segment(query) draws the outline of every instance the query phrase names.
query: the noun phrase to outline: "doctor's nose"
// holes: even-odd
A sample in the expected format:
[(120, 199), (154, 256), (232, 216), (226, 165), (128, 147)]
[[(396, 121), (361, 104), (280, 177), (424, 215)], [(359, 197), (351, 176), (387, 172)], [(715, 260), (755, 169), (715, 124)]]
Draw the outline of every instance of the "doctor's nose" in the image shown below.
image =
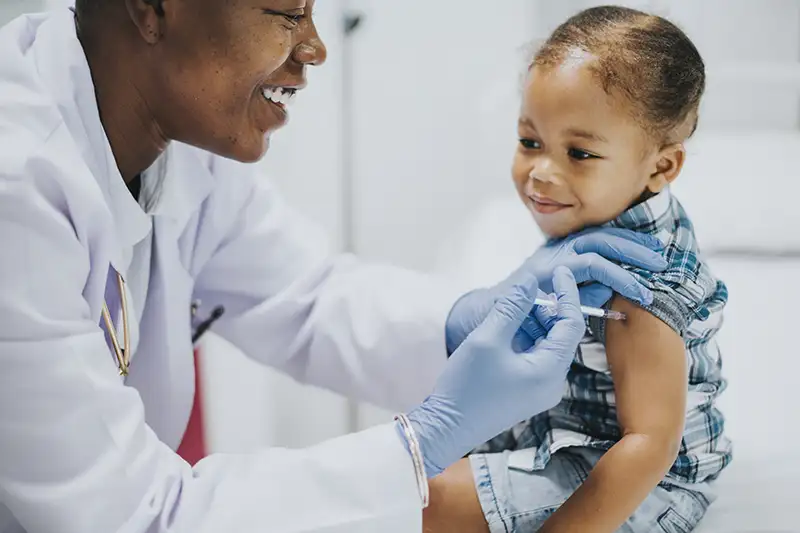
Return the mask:
[(303, 66), (309, 65), (320, 66), (327, 60), (327, 49), (323, 41), (315, 32), (309, 38), (302, 41), (294, 48), (292, 55), (293, 60)]

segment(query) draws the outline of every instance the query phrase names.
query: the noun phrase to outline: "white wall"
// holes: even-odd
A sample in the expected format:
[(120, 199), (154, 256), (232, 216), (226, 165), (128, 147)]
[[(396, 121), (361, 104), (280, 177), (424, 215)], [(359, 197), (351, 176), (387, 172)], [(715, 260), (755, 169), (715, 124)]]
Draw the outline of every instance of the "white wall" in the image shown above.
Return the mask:
[(22, 14), (42, 10), (44, 7), (44, 2), (41, 0), (0, 0), (0, 25)]
[(472, 0), (373, 2), (365, 0), (359, 3), (366, 15), (364, 27), (355, 40), (355, 112), (356, 136), (355, 177), (356, 241), (358, 249), (365, 256), (421, 268), (428, 267), (431, 253), (454, 223), (468, 213), (486, 190), (511, 184), (506, 175), (513, 146), (515, 101), (535, 4), (529, 0), (508, 0), (500, 5)]
[(800, 3), (796, 0), (737, 1), (723, 0), (672, 0), (659, 2), (662, 12), (680, 25), (694, 41), (706, 61), (709, 73), (709, 83), (702, 110), (700, 126), (705, 130), (753, 130), (796, 129), (800, 126), (800, 94), (797, 84), (793, 86), (777, 83), (768, 76), (752, 76), (750, 65), (775, 63), (798, 66), (800, 61)]

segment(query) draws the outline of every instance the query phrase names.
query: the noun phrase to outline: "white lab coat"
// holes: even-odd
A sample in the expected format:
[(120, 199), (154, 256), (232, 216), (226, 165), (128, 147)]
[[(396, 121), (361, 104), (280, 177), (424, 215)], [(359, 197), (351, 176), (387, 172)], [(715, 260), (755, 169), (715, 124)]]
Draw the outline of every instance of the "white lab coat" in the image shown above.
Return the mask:
[[(123, 184), (100, 122), (88, 66), (76, 36), (71, 11), (21, 18), (0, 30), (0, 269), (0, 532), (231, 532), (246, 533), (420, 531), (421, 507), (411, 462), (391, 424), (298, 451), (275, 449), (249, 455), (211, 456), (193, 469), (174, 453), (187, 423), (193, 396), (190, 302), (199, 297), (206, 311), (222, 303), (227, 313), (214, 329), (252, 357), (304, 381), (397, 409), (405, 409), (424, 398), (445, 361), (444, 320), (456, 294), (430, 278), (393, 268), (367, 265), (348, 257), (330, 258), (302, 223), (255, 174), (254, 167), (220, 159), (184, 145), (170, 146), (164, 192), (152, 216), (143, 215)], [(138, 345), (127, 382), (121, 378), (99, 323), (110, 267), (129, 277), (130, 247), (152, 228), (152, 247), (145, 307), (136, 325)]]

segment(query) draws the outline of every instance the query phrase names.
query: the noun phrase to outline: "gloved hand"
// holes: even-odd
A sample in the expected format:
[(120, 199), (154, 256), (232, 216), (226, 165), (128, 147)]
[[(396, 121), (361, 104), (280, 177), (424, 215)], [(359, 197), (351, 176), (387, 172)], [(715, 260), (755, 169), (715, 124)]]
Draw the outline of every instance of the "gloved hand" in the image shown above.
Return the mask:
[[(578, 287), (570, 270), (564, 267), (555, 270), (553, 282), (559, 303), (557, 310), (534, 306), (533, 301), (537, 294), (537, 279), (529, 270), (498, 298), (489, 314), (450, 358), (431, 395), (420, 406), (409, 413), (408, 417), (417, 434), (429, 479), (437, 475), (472, 449), (514, 425), (558, 404), (563, 394), (565, 378), (585, 329), (585, 323), (579, 307)], [(532, 311), (545, 334), (532, 350), (520, 351), (517, 343), (519, 328)]]
[[(668, 265), (662, 254), (663, 244), (654, 237), (624, 229), (612, 228), (595, 228), (579, 232), (562, 239), (549, 242), (537, 251), (518, 269), (505, 280), (492, 288), (475, 290), (460, 298), (452, 308), (446, 324), (446, 340), (448, 353), (453, 353), (473, 329), (477, 327), (489, 313), (498, 295), (531, 273), (540, 281), (542, 291), (552, 293), (553, 270), (559, 266), (566, 266), (572, 271), (578, 283), (585, 284), (580, 287), (580, 300), (582, 305), (601, 307), (609, 300), (614, 291), (631, 300), (647, 305), (652, 302), (652, 293), (637, 282), (631, 274), (615, 263), (625, 263), (655, 272), (663, 271)], [(524, 330), (530, 329), (526, 323)]]

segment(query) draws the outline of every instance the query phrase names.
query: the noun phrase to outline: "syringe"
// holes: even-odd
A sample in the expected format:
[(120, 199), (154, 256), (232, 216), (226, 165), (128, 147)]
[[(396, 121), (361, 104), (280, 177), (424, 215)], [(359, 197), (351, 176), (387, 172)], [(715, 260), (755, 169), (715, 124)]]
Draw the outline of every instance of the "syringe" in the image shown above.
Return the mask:
[[(581, 306), (581, 310), (584, 315), (602, 318), (602, 319), (619, 320), (626, 320), (626, 314), (617, 311), (587, 306)], [(550, 300), (540, 298), (536, 298), (534, 303), (537, 305), (553, 308), (557, 307), (557, 302)]]

